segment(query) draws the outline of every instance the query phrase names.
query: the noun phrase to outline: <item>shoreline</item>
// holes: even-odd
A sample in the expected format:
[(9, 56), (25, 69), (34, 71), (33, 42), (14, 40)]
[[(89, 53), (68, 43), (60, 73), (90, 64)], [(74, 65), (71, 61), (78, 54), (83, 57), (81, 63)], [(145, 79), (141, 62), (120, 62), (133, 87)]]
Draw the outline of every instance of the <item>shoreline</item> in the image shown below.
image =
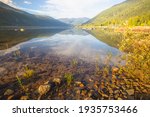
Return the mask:
[(88, 26), (90, 27), (86, 26), (79, 26), (79, 28), (86, 30), (95, 30), (99, 29), (108, 30), (112, 30), (116, 32), (122, 32), (129, 31), (138, 32), (142, 32), (149, 33), (150, 31), (150, 26), (140, 26), (128, 27), (124, 26), (123, 28), (123, 26), (119, 27), (111, 26)]
[(48, 27), (44, 26), (0, 26), (0, 30), (21, 30), (19, 29), (30, 30), (28, 29), (33, 30), (37, 29), (35, 30), (42, 29), (69, 29), (73, 27), (71, 27), (67, 26), (69, 27), (65, 26), (67, 27), (52, 26), (46, 26)]

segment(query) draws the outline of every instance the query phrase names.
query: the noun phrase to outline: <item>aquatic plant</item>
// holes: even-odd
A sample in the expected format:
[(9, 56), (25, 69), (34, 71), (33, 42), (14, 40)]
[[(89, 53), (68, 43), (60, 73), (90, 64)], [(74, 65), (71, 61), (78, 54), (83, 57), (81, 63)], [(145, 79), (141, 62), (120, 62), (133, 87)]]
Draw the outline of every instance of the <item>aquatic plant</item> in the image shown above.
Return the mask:
[(73, 59), (71, 63), (72, 66), (77, 66), (78, 62), (76, 59)]
[(16, 76), (17, 81), (21, 88), (24, 92), (25, 94), (28, 98), (29, 100), (29, 93), (27, 88), (25, 88), (22, 82), (20, 77), (18, 76)]
[(20, 79), (17, 75), (16, 78), (18, 82), (18, 83), (23, 90), (25, 91), (25, 89), (21, 80), (21, 77)]
[(68, 86), (70, 86), (73, 80), (73, 74), (69, 73), (66, 73), (64, 76), (64, 77), (66, 81)]
[(28, 68), (30, 67), (26, 66), (25, 69), (25, 71), (23, 75), (25, 78), (30, 78), (34, 76), (34, 71)]

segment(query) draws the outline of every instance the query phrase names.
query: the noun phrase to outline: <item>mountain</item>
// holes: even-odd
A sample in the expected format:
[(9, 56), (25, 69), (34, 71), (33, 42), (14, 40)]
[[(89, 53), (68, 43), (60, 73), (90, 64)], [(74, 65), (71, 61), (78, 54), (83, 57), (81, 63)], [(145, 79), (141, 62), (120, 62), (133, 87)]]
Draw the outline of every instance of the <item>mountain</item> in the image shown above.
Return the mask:
[(124, 26), (124, 25), (131, 26), (142, 26), (149, 25), (150, 27), (150, 0), (127, 0), (122, 3), (116, 5), (102, 12), (95, 17), (89, 21), (84, 24), (87, 26), (106, 26), (110, 25), (117, 26), (115, 25)]
[(34, 15), (23, 11), (12, 7), (5, 4), (1, 2), (0, 3), (0, 26), (32, 26), (51, 27), (49, 26), (54, 27), (64, 27), (69, 26), (69, 25), (55, 19), (51, 17), (47, 16)]
[(88, 21), (89, 20), (91, 19), (84, 17), (82, 18), (60, 18), (59, 20), (67, 24), (74, 25), (72, 26), (79, 25), (80, 25)]

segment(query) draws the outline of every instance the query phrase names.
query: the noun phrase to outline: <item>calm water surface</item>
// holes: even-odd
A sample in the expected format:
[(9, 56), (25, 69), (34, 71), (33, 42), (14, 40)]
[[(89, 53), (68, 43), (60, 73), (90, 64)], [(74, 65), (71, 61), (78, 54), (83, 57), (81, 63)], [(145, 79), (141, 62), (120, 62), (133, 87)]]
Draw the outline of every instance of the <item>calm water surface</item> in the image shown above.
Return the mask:
[(107, 57), (111, 54), (113, 63), (116, 59), (121, 53), (118, 49), (110, 46), (108, 44), (101, 41), (87, 32), (83, 30), (74, 29), (71, 29), (67, 30), (26, 30), (25, 32), (5, 31), (1, 31), (0, 42), (0, 55), (1, 57), (18, 50), (24, 53), (25, 54), (30, 53), (35, 56), (35, 52), (41, 55), (56, 55), (60, 57), (62, 56), (69, 57), (73, 57), (81, 59), (85, 61), (92, 62), (99, 61), (104, 62)]

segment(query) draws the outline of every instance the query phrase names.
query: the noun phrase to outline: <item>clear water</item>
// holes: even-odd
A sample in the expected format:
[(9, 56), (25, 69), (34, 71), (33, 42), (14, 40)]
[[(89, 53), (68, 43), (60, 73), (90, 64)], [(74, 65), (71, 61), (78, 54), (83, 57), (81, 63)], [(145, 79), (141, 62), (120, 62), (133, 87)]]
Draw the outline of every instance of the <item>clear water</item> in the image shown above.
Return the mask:
[(19, 32), (11, 31), (7, 32), (7, 36), (3, 31), (3, 34), (1, 30), (1, 33), (4, 35), (0, 37), (0, 44), (1, 48), (3, 46), (0, 51), (0, 55), (1, 57), (7, 55), (5, 54), (11, 53), (18, 50), (24, 53), (24, 54), (31, 53), (35, 55), (35, 53), (37, 53), (44, 56), (45, 55), (56, 55), (60, 57), (62, 56), (69, 57), (73, 57), (81, 59), (85, 61), (92, 62), (99, 61), (104, 62), (107, 57), (111, 54), (113, 62), (117, 60), (117, 57), (122, 54), (121, 53), (118, 49), (110, 46), (108, 44), (101, 41), (87, 32), (83, 30), (74, 29), (71, 29), (67, 30), (58, 30), (60, 31), (53, 30), (49, 30), (43, 31), (45, 30), (39, 31), (41, 30), (36, 31), (30, 30), (23, 32)]

